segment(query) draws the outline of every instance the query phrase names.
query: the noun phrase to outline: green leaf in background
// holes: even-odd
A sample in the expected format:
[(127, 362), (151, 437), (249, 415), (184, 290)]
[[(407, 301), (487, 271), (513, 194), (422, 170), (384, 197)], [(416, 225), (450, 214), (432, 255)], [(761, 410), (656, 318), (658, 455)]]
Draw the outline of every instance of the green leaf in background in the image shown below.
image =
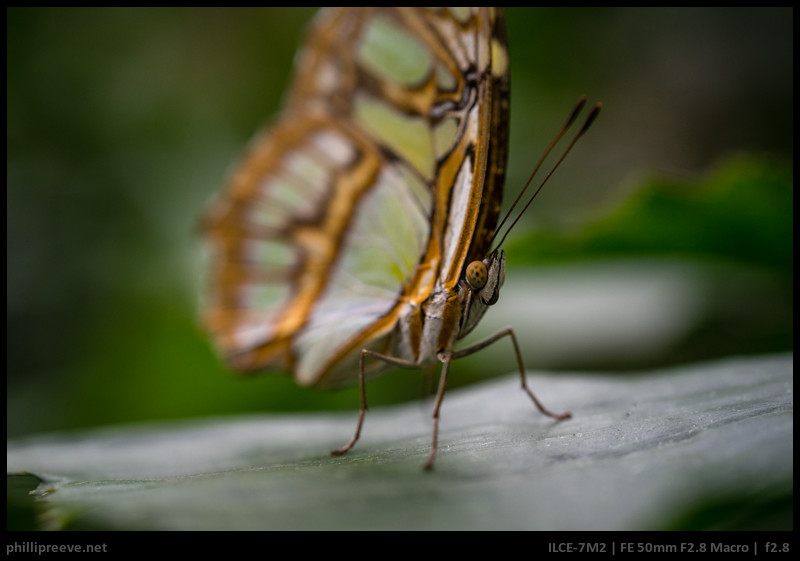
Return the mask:
[(659, 176), (637, 185), (630, 198), (618, 207), (570, 232), (534, 231), (515, 241), (508, 251), (515, 254), (515, 262), (533, 264), (548, 262), (591, 258), (659, 256), (736, 261), (766, 268), (791, 280), (793, 273), (793, 176), (791, 166), (771, 158), (742, 155), (724, 160), (703, 177), (693, 181), (682, 178)]
[[(705, 359), (736, 353), (755, 354), (793, 349), (793, 177), (791, 167), (781, 160), (744, 154), (725, 159), (696, 180), (659, 175), (638, 185), (627, 200), (571, 229), (542, 227), (513, 240), (507, 249), (512, 265), (528, 265), (530, 271), (569, 270), (586, 278), (584, 293), (609, 284), (609, 274), (615, 274), (621, 286), (633, 280), (640, 289), (649, 285), (674, 303), (666, 309), (692, 308), (683, 321), (682, 333), (657, 351), (644, 355), (621, 350), (604, 358), (575, 351), (572, 359), (562, 362), (562, 368), (635, 368)], [(637, 308), (635, 289), (628, 301), (618, 301), (618, 310)], [(614, 332), (619, 319), (610, 314), (605, 319), (608, 332)], [(543, 284), (533, 277), (526, 288), (530, 291)], [(616, 272), (592, 276), (613, 264)], [(592, 322), (592, 311), (586, 307), (584, 322)], [(613, 293), (607, 293), (607, 302), (615, 302)], [(683, 279), (670, 286), (668, 278)], [(514, 269), (508, 276), (520, 275), (520, 269)], [(569, 310), (566, 300), (560, 309)], [(526, 298), (518, 293), (517, 303)], [(647, 323), (659, 321), (654, 316)], [(558, 287), (551, 290), (555, 298)]]

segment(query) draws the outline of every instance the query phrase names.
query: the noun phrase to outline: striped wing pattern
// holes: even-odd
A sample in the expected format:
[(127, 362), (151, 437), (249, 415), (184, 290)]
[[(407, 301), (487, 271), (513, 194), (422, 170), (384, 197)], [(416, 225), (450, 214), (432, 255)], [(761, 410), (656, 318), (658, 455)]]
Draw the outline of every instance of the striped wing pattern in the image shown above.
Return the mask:
[(497, 220), (503, 184), (507, 141), (508, 77), (504, 20), (498, 8), (391, 8), (325, 9), (316, 17), (296, 61), (296, 73), (286, 108), (275, 124), (254, 140), (207, 220), (207, 233), (212, 245), (211, 283), (204, 320), (220, 351), (234, 368), (242, 371), (277, 370), (293, 372), (299, 384), (329, 385), (357, 378), (359, 352), (364, 348), (423, 364), (436, 359), (436, 353), (459, 338), (458, 317), (433, 330), (424, 327), (438, 301), (454, 297), (468, 261), (484, 258)]

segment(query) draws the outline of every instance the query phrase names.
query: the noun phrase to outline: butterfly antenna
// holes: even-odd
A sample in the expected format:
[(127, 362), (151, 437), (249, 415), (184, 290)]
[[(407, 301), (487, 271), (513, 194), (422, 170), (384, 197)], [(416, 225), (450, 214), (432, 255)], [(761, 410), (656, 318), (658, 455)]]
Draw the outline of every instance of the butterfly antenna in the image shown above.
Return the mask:
[[(515, 219), (507, 229), (500, 241), (490, 253), (497, 251), (503, 244), (507, 236), (517, 223), (546, 183), (563, 161), (581, 136), (583, 136), (594, 121), (602, 107), (602, 103), (598, 102), (594, 107), (582, 127), (571, 141), (562, 155), (552, 168)], [(557, 135), (545, 151), (519, 195), (496, 230), (496, 235), (500, 230), (521, 198), (546, 158), (576, 119), (586, 101), (586, 95), (582, 95), (569, 117)]]
[(511, 207), (495, 230), (496, 233), (500, 231), (505, 223), (508, 219), (516, 206), (522, 198), (533, 179), (547, 157), (554, 147), (563, 136), (574, 121), (586, 102), (587, 97), (584, 93), (579, 99), (575, 107), (569, 117), (556, 136), (544, 152), (527, 181), (515, 200)]

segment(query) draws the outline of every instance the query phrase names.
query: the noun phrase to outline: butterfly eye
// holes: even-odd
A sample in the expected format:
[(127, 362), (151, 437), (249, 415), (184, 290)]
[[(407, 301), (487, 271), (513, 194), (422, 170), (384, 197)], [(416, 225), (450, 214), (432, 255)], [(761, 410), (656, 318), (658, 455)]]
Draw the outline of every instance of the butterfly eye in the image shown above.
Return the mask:
[(473, 261), (468, 266), (466, 270), (466, 279), (472, 290), (478, 291), (486, 285), (488, 278), (488, 271), (486, 265), (481, 261)]

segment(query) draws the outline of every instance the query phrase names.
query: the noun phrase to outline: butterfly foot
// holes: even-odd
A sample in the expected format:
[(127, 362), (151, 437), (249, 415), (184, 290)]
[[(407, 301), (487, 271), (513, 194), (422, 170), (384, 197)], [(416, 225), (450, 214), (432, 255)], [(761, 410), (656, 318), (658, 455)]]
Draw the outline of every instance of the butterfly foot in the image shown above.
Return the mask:
[(331, 450), (330, 453), (333, 456), (337, 456), (342, 455), (349, 451), (352, 447), (354, 443), (355, 442), (350, 442), (345, 446), (339, 449)]

